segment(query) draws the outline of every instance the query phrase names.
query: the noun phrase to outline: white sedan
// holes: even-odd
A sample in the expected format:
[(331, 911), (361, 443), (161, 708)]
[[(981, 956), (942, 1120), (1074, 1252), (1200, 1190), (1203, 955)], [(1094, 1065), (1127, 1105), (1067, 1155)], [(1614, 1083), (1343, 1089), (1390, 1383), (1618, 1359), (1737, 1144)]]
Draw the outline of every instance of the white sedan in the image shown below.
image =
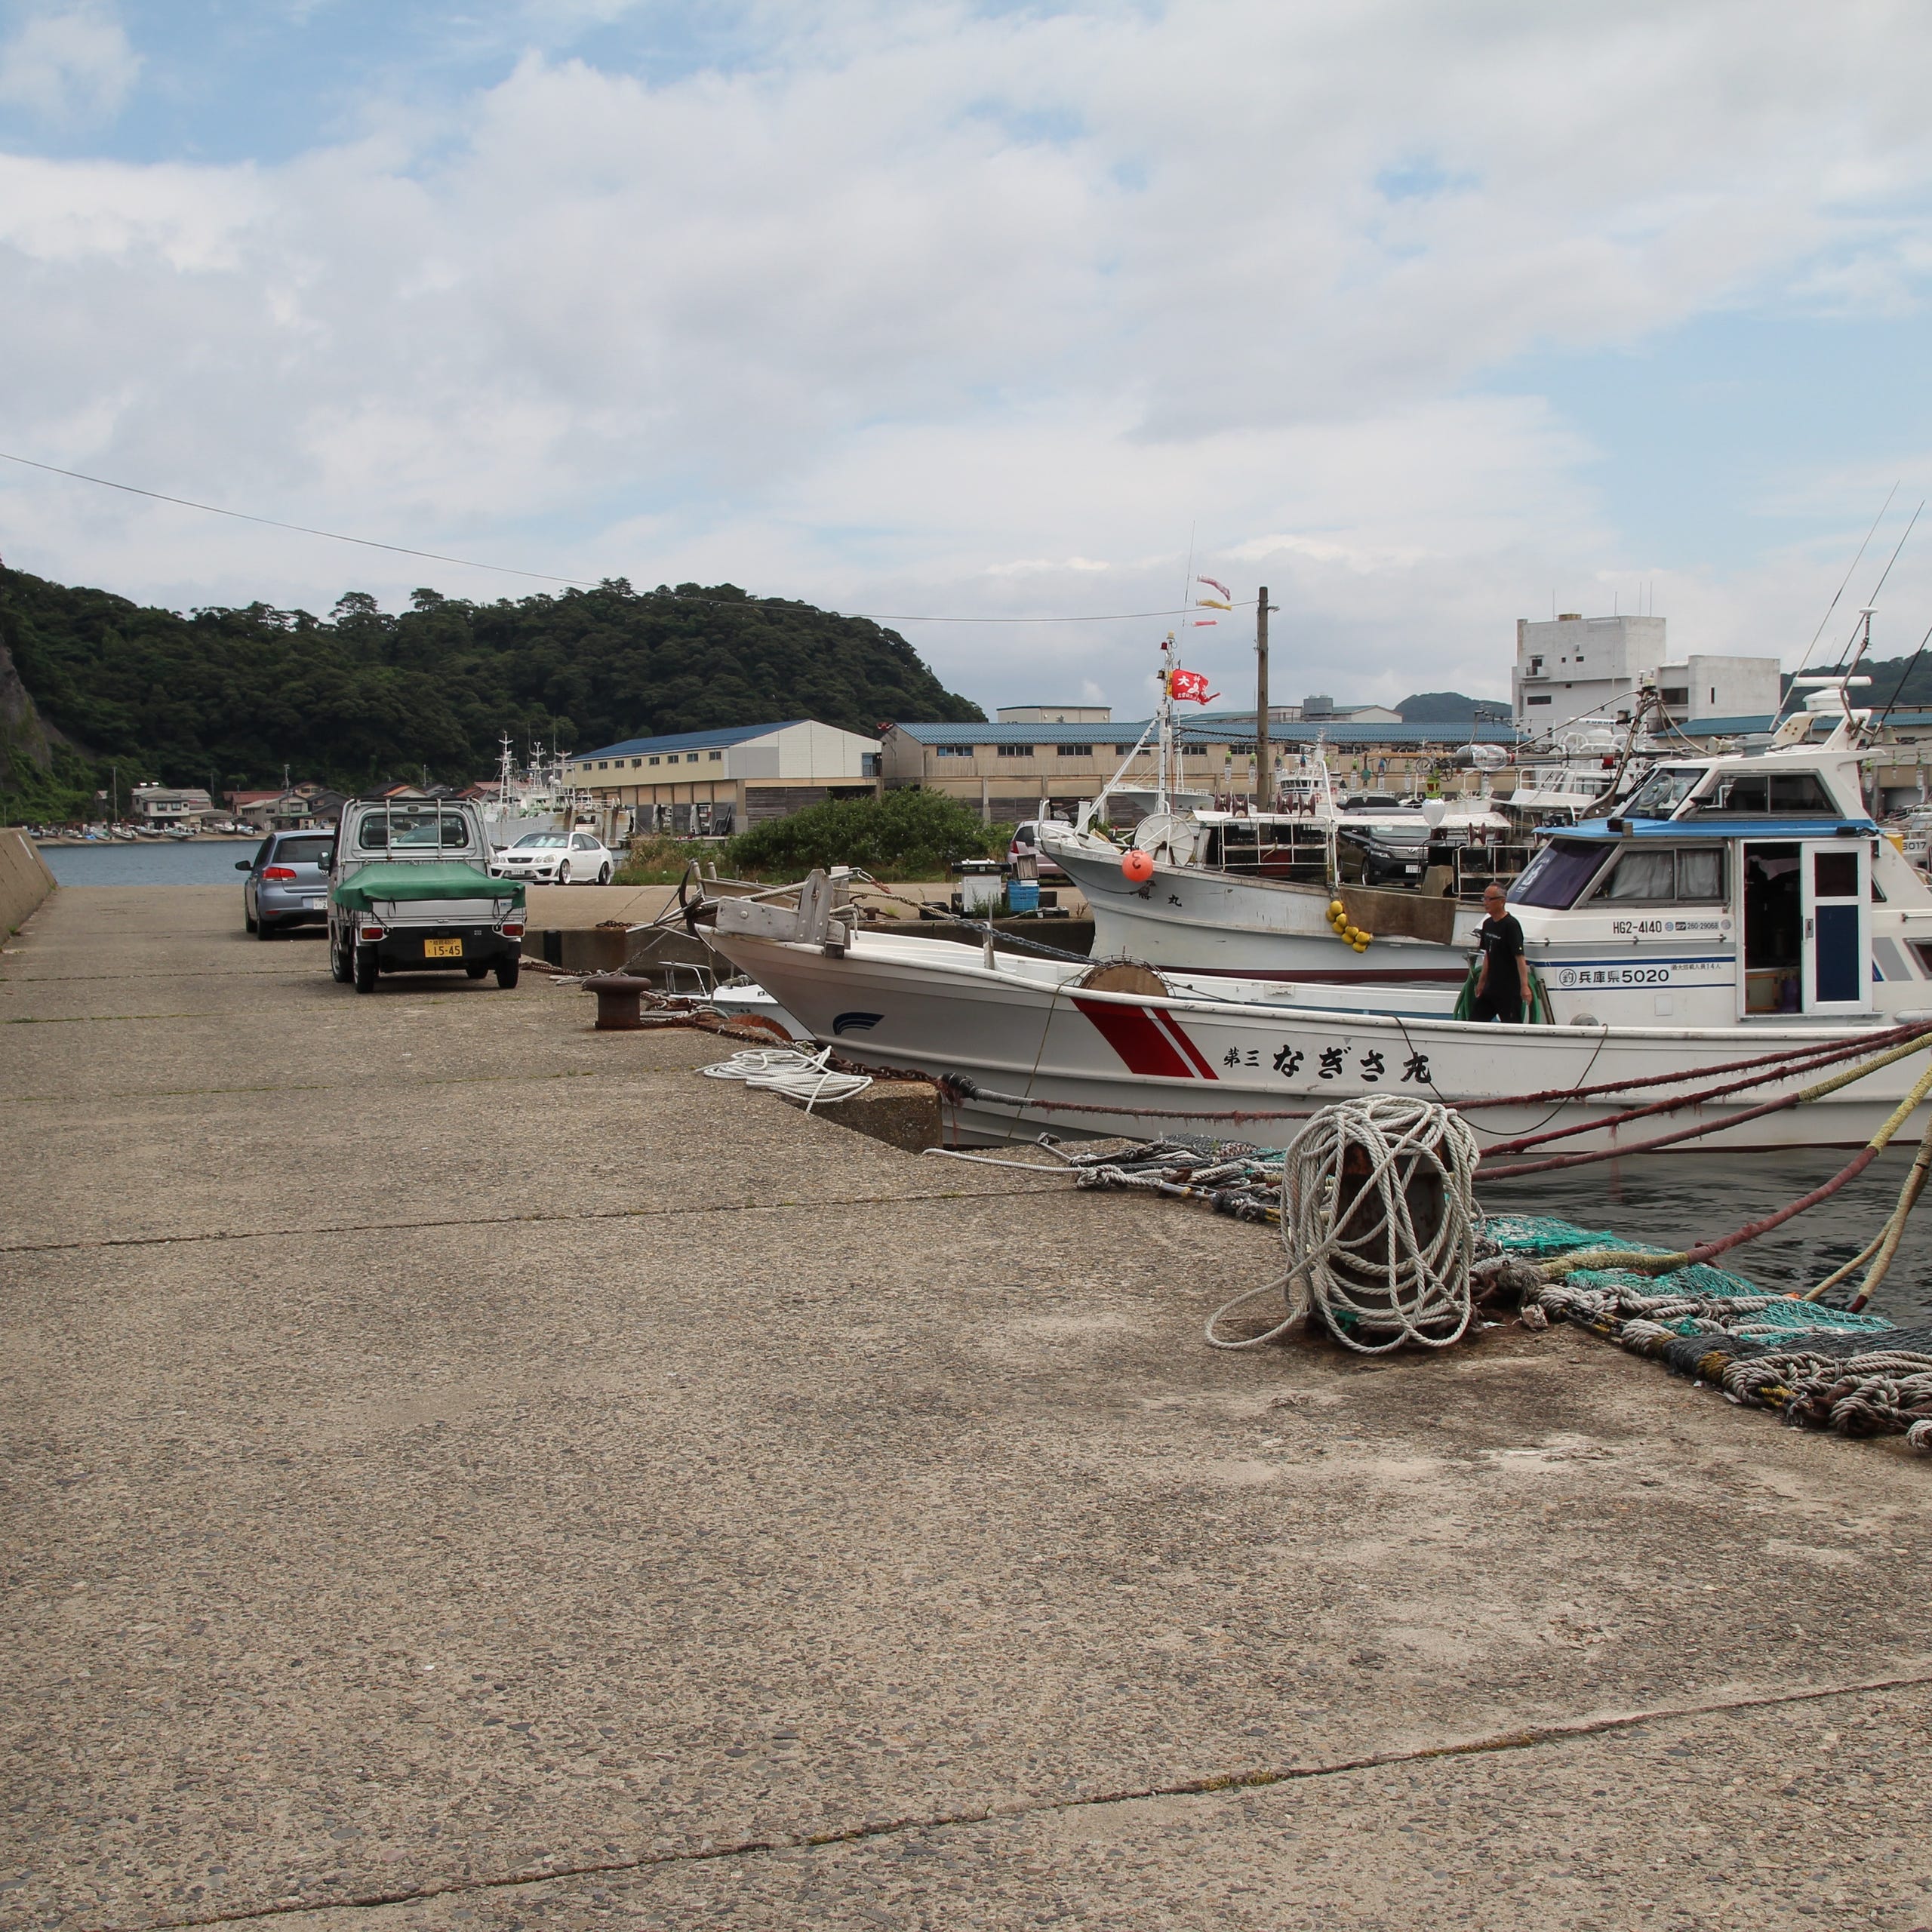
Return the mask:
[(608, 884), (618, 863), (615, 856), (594, 834), (580, 829), (570, 832), (532, 832), (494, 855), (491, 869), (496, 875), (535, 883)]

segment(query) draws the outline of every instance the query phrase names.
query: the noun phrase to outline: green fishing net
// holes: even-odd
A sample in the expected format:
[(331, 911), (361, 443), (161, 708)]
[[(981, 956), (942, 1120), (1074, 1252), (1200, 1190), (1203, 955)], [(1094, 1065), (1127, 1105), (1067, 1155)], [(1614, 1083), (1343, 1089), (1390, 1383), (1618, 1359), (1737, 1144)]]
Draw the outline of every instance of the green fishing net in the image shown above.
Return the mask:
[[(1646, 1244), (1626, 1241), (1611, 1232), (1585, 1230), (1559, 1217), (1506, 1214), (1491, 1215), (1481, 1223), (1480, 1232), (1502, 1250), (1540, 1260), (1590, 1248), (1618, 1247), (1646, 1254), (1668, 1252)], [(1590, 1287), (1629, 1288), (1652, 1297), (1679, 1294), (1709, 1299), (1757, 1298), (1772, 1294), (1739, 1275), (1704, 1263), (1694, 1263), (1661, 1275), (1649, 1276), (1619, 1269), (1581, 1269), (1565, 1278), (1571, 1283)], [(1822, 1304), (1777, 1297), (1724, 1326), (1739, 1334), (1787, 1334), (1807, 1330), (1882, 1331), (1894, 1325), (1882, 1317), (1836, 1309)], [(1700, 1318), (1688, 1315), (1663, 1323), (1686, 1334), (1697, 1332)]]

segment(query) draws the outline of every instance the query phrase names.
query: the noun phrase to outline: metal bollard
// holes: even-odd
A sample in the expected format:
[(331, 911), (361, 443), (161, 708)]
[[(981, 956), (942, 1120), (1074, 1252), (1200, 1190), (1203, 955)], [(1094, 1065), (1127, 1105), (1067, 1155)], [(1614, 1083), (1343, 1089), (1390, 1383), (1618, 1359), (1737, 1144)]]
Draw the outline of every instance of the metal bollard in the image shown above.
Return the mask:
[(593, 976), (584, 980), (585, 988), (595, 994), (598, 1004), (595, 1030), (642, 1030), (641, 995), (651, 989), (651, 982), (640, 977), (620, 973)]

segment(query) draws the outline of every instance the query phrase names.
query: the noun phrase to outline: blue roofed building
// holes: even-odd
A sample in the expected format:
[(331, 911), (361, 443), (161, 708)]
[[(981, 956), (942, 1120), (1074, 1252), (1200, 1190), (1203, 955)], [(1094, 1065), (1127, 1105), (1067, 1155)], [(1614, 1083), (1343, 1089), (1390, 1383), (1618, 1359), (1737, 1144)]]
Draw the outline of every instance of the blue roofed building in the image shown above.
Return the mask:
[(801, 719), (633, 738), (571, 755), (566, 767), (571, 783), (595, 798), (606, 819), (619, 832), (721, 837), (834, 798), (875, 797), (881, 786), (881, 742), (813, 720)]
[[(995, 822), (1029, 819), (1043, 808), (1063, 811), (1096, 795), (1146, 730), (1146, 721), (1054, 723), (1045, 717), (988, 724), (893, 724), (885, 732), (882, 767), (886, 786), (918, 786), (954, 796)], [(1378, 710), (1373, 721), (1358, 721), (1341, 710), (1317, 720), (1287, 719), (1270, 706), (1271, 763), (1278, 769), (1314, 759), (1318, 746), (1339, 782), (1368, 788), (1405, 787), (1426, 768), (1440, 772), (1454, 749), (1472, 740), (1513, 747), (1518, 735), (1508, 724), (1406, 724)], [(1257, 792), (1255, 720), (1252, 712), (1208, 713), (1183, 723), (1179, 730), (1182, 786), (1191, 791), (1247, 798)], [(1136, 771), (1152, 771), (1151, 754), (1137, 763)]]

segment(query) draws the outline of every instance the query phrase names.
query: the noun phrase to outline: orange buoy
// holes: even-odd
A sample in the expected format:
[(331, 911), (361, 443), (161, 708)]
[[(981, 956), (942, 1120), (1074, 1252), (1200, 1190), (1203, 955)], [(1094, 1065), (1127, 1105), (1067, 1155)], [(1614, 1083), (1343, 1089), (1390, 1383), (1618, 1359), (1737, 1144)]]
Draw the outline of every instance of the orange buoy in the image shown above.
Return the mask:
[(1128, 881), (1137, 884), (1145, 883), (1154, 876), (1155, 866), (1152, 856), (1143, 851), (1137, 848), (1129, 850), (1123, 857), (1121, 863), (1121, 873)]

